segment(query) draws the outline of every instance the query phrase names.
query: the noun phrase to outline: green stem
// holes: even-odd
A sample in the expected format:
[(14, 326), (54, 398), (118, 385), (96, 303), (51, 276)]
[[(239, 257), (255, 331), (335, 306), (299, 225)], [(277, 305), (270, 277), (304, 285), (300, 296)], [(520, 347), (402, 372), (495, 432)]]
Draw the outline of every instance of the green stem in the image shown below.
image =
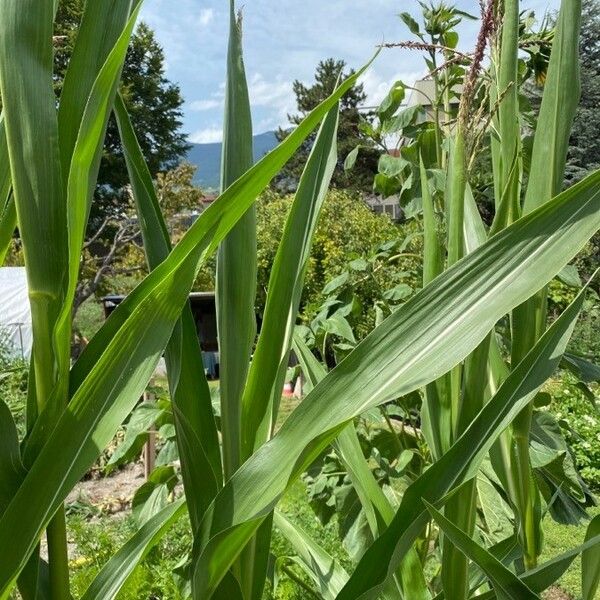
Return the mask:
[(398, 452), (402, 452), (404, 448), (403, 444), (388, 415), (387, 410), (385, 406), (380, 406), (380, 411), (382, 414), (391, 433), (392, 433)]
[(517, 510), (520, 524), (519, 535), (526, 569), (534, 568), (537, 564), (537, 559), (541, 551), (541, 530), (540, 526), (541, 514), (538, 491), (533, 478), (529, 452), (529, 436), (533, 411), (533, 406), (531, 404), (518, 415), (513, 424), (514, 453), (512, 474), (514, 479), (514, 486), (516, 490)]
[(307, 584), (302, 579), (302, 578), (295, 574), (293, 570), (287, 566), (283, 566), (282, 571), (291, 579), (304, 590), (309, 593), (313, 597), (318, 599), (322, 598)]
[(66, 538), (66, 525), (64, 507), (61, 506), (49, 524), (46, 532), (48, 545), (49, 567), (49, 585), (50, 597), (54, 600), (71, 600), (69, 588), (69, 573), (68, 558)]

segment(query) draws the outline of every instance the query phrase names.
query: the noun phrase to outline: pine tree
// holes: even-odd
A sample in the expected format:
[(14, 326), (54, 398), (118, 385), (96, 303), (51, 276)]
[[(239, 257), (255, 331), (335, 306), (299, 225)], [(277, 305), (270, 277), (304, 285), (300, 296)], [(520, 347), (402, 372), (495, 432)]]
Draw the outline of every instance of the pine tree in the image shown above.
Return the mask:
[[(359, 111), (367, 99), (362, 83), (351, 88), (343, 98), (340, 105), (340, 119), (338, 133), (338, 164), (332, 179), (332, 186), (339, 188), (351, 188), (365, 190), (371, 189), (374, 175), (377, 171), (377, 156), (375, 152), (363, 151), (352, 172), (348, 174), (344, 172), (343, 163), (347, 155), (359, 144), (368, 147), (372, 144), (361, 132), (360, 127), (361, 118)], [(310, 87), (297, 80), (293, 84), (293, 89), (296, 99), (298, 114), (288, 116), (290, 123), (296, 125), (313, 109), (333, 92), (339, 80), (343, 81), (355, 71), (345, 72), (346, 62), (329, 58), (316, 65), (315, 81)], [(276, 187), (290, 192), (296, 187), (314, 140), (314, 135), (307, 139), (295, 156), (286, 166), (275, 181)], [(281, 129), (276, 133), (279, 140), (284, 139), (290, 131)]]

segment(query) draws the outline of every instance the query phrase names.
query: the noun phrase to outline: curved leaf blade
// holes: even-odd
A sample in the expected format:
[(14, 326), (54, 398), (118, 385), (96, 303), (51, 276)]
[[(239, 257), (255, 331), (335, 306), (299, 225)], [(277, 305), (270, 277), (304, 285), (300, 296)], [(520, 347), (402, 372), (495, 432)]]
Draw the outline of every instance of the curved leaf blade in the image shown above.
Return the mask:
[(273, 403), (278, 402), (288, 362), (291, 341), (300, 303), (304, 278), (316, 225), (337, 161), (337, 147), (336, 140), (339, 117), (339, 106), (335, 105), (324, 119), (301, 177), (294, 201), (286, 222), (282, 238), (274, 260), (269, 281), (268, 292), (261, 331), (253, 358), (243, 398), (243, 446), (246, 456), (250, 455), (254, 448), (262, 444), (270, 432), (274, 416)]
[(520, 579), (489, 552), (474, 541), (471, 537), (461, 530), (453, 523), (436, 510), (434, 506), (425, 500), (422, 500), (428, 511), (454, 546), (464, 553), (466, 557), (475, 563), (485, 572), (495, 589), (499, 600), (510, 600), (514, 598), (525, 600), (539, 600), (539, 596), (527, 587)]
[[(197, 333), (190, 306), (186, 304), (167, 347), (165, 355), (183, 477), (192, 527), (196, 529), (204, 511), (222, 484), (221, 456), (210, 392), (204, 371)], [(168, 255), (171, 250), (171, 243), (166, 224), (161, 213), (153, 182), (134, 131), (122, 97), (118, 95), (115, 102), (115, 110), (143, 239), (147, 262), (150, 269), (157, 267)]]
[(299, 564), (307, 574), (316, 584), (322, 597), (326, 600), (334, 600), (348, 578), (348, 575), (341, 565), (333, 558), (317, 543), (299, 527), (295, 525), (280, 512), (275, 510), (274, 517), (274, 524), (290, 543), (299, 556)]

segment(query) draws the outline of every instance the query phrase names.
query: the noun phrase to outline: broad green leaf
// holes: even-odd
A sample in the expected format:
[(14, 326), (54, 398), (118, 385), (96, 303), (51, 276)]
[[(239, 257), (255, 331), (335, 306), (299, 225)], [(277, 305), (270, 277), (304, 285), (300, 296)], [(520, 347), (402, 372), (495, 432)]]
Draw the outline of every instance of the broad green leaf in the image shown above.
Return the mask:
[(66, 203), (60, 172), (58, 127), (52, 75), (53, 65), (52, 35), (54, 14), (53, 0), (10, 0), (3, 3), (0, 24), (0, 91), (12, 178), (12, 183), (21, 239), (25, 256), (32, 315), (32, 326), (36, 342), (33, 351), (28, 407), (28, 426), (34, 420), (36, 410), (46, 404), (56, 381), (56, 363), (69, 355), (69, 339), (53, 340), (53, 328), (64, 301), (67, 262)]
[(132, 515), (140, 526), (144, 524), (151, 518), (161, 511), (168, 503), (168, 499), (178, 481), (174, 468), (171, 466), (159, 466), (154, 469), (145, 483), (140, 486), (134, 495), (132, 502)]
[[(182, 474), (188, 500), (188, 508), (193, 529), (197, 528), (202, 514), (222, 483), (221, 455), (210, 392), (205, 375), (197, 333), (190, 306), (186, 304), (165, 352), (165, 356), (173, 409)], [(168, 255), (171, 250), (171, 243), (167, 227), (161, 212), (153, 183), (122, 98), (118, 95), (115, 102), (115, 111), (142, 235), (147, 262), (150, 269), (157, 267)]]
[(486, 460), (477, 478), (477, 482), (478, 502), (484, 517), (486, 530), (484, 537), (489, 540), (496, 541), (501, 539), (513, 532), (512, 513), (511, 508), (505, 500), (503, 496), (498, 490), (499, 483), (490, 465)]
[(420, 31), (418, 23), (414, 19), (408, 12), (403, 12), (399, 14), (399, 15), (402, 20), (413, 34), (419, 35)]
[(383, 297), (388, 300), (395, 302), (397, 302), (408, 297), (412, 294), (413, 290), (414, 289), (407, 284), (401, 283), (391, 289), (384, 292)]
[(264, 516), (270, 512), (286, 488), (353, 417), (372, 407), (422, 387), (449, 370), (471, 352), (492, 329), (496, 321), (552, 278), (578, 251), (600, 225), (600, 215), (597, 209), (600, 192), (600, 173), (596, 173), (497, 235), (440, 276), (396, 311), (376, 329), (314, 389), (285, 422), (277, 435), (250, 458), (218, 495), (203, 521), (202, 533), (205, 550), (195, 572), (197, 588), (208, 594), (235, 558), (240, 544), (252, 534)]
[(532, 425), (530, 433), (530, 447), (531, 463), (533, 468), (540, 468), (549, 464), (567, 452), (567, 446), (562, 434), (560, 426), (549, 412), (545, 411), (535, 411), (533, 416)]
[(148, 437), (148, 431), (163, 413), (162, 409), (153, 404), (146, 403), (137, 407), (133, 412), (126, 426), (124, 439), (116, 448), (106, 465), (108, 470), (126, 462), (132, 462), (138, 457), (141, 450)]
[(594, 600), (600, 583), (600, 516), (597, 515), (589, 524), (586, 533), (585, 542), (591, 542), (595, 537), (596, 543), (582, 551), (582, 584), (583, 600)]
[(355, 343), (355, 337), (351, 326), (347, 319), (338, 312), (336, 312), (323, 323), (323, 327), (328, 334), (334, 335), (342, 338), (352, 343)]
[[(339, 108), (337, 104), (327, 115), (316, 138), (298, 187), (271, 270), (261, 331), (253, 357), (242, 401), (242, 414), (243, 434), (242, 444), (244, 459), (270, 435), (275, 417), (288, 363), (292, 335), (300, 304), (304, 279), (316, 226), (337, 161), (337, 147), (336, 142)], [(352, 330), (348, 330), (338, 323), (339, 335), (354, 341)]]
[(442, 530), (447, 538), (467, 557), (478, 565), (486, 574), (494, 587), (498, 600), (510, 600), (517, 598), (524, 600), (540, 599), (538, 595), (531, 590), (511, 571), (489, 552), (478, 544), (474, 540), (438, 511), (428, 502), (424, 499), (425, 506)]
[(395, 177), (389, 177), (382, 173), (376, 173), (374, 180), (373, 188), (376, 193), (381, 194), (385, 198), (386, 198), (400, 191), (402, 186), (399, 178)]
[(361, 598), (376, 598), (379, 589), (405, 554), (411, 547), (420, 530), (427, 520), (427, 513), (422, 504), (422, 498), (432, 502), (438, 502), (453, 489), (475, 476), (482, 462), (495, 440), (533, 396), (555, 369), (567, 344), (583, 301), (583, 294), (576, 299), (546, 333), (525, 360), (513, 370), (493, 397), (449, 450), (406, 490), (393, 522), (360, 561), (340, 599)]
[(587, 383), (600, 382), (600, 366), (589, 361), (582, 357), (572, 353), (566, 353), (563, 360), (564, 366), (575, 373), (583, 383)]
[(378, 171), (388, 177), (395, 177), (400, 176), (405, 169), (410, 166), (410, 162), (400, 156), (393, 156), (389, 154), (382, 154), (379, 159), (378, 164)]
[(200, 264), (215, 251), (218, 244), (308, 135), (365, 70), (361, 69), (342, 83), (332, 96), (315, 108), (285, 140), (224, 192), (200, 217), (188, 231), (169, 255), (119, 306), (92, 340), (73, 367), (70, 378), (71, 402), (60, 419), (0, 522), (0, 597), (8, 591), (33, 550), (45, 525), (71, 489), (84, 474), (111, 439), (119, 425), (129, 413), (143, 391), (165, 347), (188, 296)]
[[(220, 245), (217, 260), (216, 284), (217, 324), (219, 343), (219, 358), (222, 445), (225, 479), (229, 478), (244, 460), (243, 447), (242, 398), (256, 332), (255, 302), (257, 269), (256, 254), (256, 213), (252, 205)], [(242, 16), (235, 14), (234, 0), (230, 0), (230, 32), (227, 63), (227, 72), (221, 170), (221, 186), (224, 190), (249, 169), (253, 162), (252, 122), (242, 49)]]
[(377, 114), (382, 122), (392, 117), (401, 105), (405, 97), (406, 91), (404, 84), (400, 81), (395, 81), (386, 96), (377, 109)]
[(360, 150), (360, 146), (356, 146), (347, 156), (344, 161), (344, 170), (348, 171), (352, 170), (356, 162)]
[(110, 600), (114, 599), (133, 571), (150, 550), (156, 545), (171, 526), (185, 513), (186, 507), (184, 498), (168, 505), (146, 522), (103, 567), (82, 596), (82, 600)]
[(323, 294), (327, 295), (330, 294), (344, 285), (348, 282), (349, 278), (349, 272), (345, 271), (340, 275), (336, 277), (327, 283), (323, 290)]
[(581, 19), (581, 0), (562, 0), (556, 27), (543, 95), (535, 134), (528, 185), (525, 196), (523, 209), (526, 214), (549, 200), (562, 189), (566, 158), (572, 124), (579, 102), (580, 92), (579, 59), (579, 39)]
[(317, 586), (322, 598), (326, 600), (334, 600), (348, 578), (348, 573), (318, 544), (299, 527), (295, 525), (280, 512), (275, 510), (274, 523), (298, 554), (300, 565)]
[(567, 265), (557, 274), (557, 278), (564, 284), (577, 289), (583, 285), (581, 278), (577, 269), (574, 265)]
[(416, 105), (404, 109), (388, 121), (383, 124), (382, 129), (383, 133), (387, 135), (397, 133), (403, 130), (409, 126), (415, 124), (420, 116), (425, 112), (421, 105)]

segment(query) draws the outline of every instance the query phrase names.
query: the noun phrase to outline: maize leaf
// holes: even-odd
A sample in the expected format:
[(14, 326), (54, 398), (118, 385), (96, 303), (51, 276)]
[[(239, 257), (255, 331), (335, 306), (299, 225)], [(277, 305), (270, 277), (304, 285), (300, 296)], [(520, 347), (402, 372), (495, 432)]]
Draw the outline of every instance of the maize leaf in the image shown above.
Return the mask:
[[(190, 307), (186, 305), (167, 347), (165, 355), (183, 477), (193, 531), (195, 530), (204, 511), (222, 484), (222, 471), (220, 450), (208, 383), (206, 379), (197, 333)], [(143, 239), (147, 262), (150, 269), (157, 267), (168, 255), (172, 247), (166, 225), (161, 213), (153, 183), (122, 98), (118, 95), (115, 102), (115, 110)]]

